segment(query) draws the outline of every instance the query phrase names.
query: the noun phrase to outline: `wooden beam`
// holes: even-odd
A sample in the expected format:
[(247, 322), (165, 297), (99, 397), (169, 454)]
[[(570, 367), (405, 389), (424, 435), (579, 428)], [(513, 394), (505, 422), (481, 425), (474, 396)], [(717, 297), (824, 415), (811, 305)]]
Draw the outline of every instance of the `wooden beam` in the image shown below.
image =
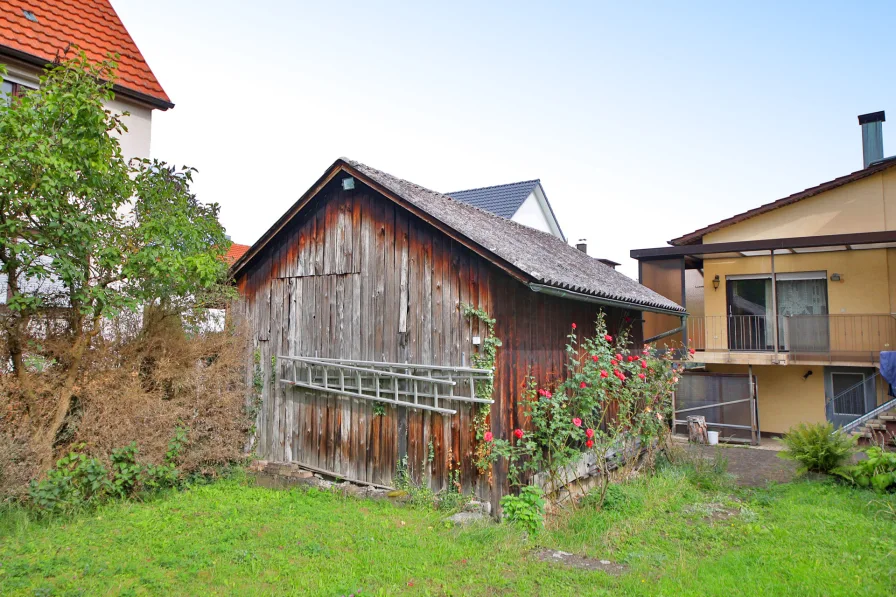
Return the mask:
[(630, 250), (630, 257), (639, 260), (649, 260), (675, 258), (684, 256), (705, 255), (722, 253), (764, 250), (780, 250), (834, 246), (844, 246), (883, 243), (896, 243), (896, 230), (842, 234), (755, 240), (664, 247)]

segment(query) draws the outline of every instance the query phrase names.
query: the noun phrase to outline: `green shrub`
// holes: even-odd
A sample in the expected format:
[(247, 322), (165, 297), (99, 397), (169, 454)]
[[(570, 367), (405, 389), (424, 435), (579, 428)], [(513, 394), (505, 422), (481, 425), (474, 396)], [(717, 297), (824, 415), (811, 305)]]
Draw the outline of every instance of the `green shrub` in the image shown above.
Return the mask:
[(113, 450), (110, 457), (111, 471), (98, 459), (89, 457), (82, 453), (85, 444), (74, 445), (74, 450), (59, 460), (43, 481), (31, 481), (28, 491), (31, 504), (41, 511), (52, 513), (64, 513), (97, 503), (109, 498), (128, 499), (143, 493), (149, 493), (164, 489), (175, 487), (180, 483), (181, 475), (176, 465), (186, 438), (186, 429), (179, 427), (169, 444), (164, 463), (159, 465), (145, 464), (138, 461), (138, 450), (136, 442)]
[(866, 458), (858, 461), (855, 465), (836, 468), (833, 472), (850, 482), (860, 487), (873, 489), (877, 491), (884, 491), (896, 489), (896, 453), (885, 451), (879, 447), (871, 447), (864, 451)]
[(836, 430), (832, 423), (819, 423), (811, 424), (801, 423), (788, 431), (781, 440), (787, 448), (779, 453), (779, 457), (796, 461), (801, 465), (796, 472), (800, 474), (807, 472), (831, 473), (835, 469), (841, 466), (851, 455), (856, 442), (856, 438)]
[(60, 513), (75, 510), (89, 502), (102, 499), (107, 496), (111, 489), (107, 468), (97, 459), (88, 457), (77, 450), (83, 449), (84, 445), (75, 446), (76, 450), (57, 461), (56, 467), (49, 471), (46, 478), (40, 482), (34, 481), (30, 483), (28, 493), (32, 503), (42, 510), (54, 513)]
[(604, 494), (602, 504), (599, 490), (591, 491), (583, 497), (580, 506), (591, 508), (607, 511), (624, 511), (629, 504), (630, 499), (621, 486), (614, 483), (608, 486)]
[(520, 525), (534, 535), (543, 525), (544, 510), (545, 502), (542, 491), (539, 487), (532, 485), (523, 486), (519, 496), (506, 495), (500, 499), (504, 520), (511, 523)]
[(126, 498), (134, 494), (140, 480), (143, 467), (136, 461), (138, 450), (136, 442), (132, 442), (128, 445), (121, 448), (113, 449), (110, 458), (112, 465), (112, 493), (115, 497)]
[(449, 471), (449, 482), (447, 488), (437, 492), (433, 491), (426, 483), (418, 483), (413, 480), (408, 466), (407, 457), (403, 457), (397, 464), (396, 473), (394, 480), (396, 491), (396, 496), (401, 495), (406, 496), (409, 503), (413, 506), (428, 509), (434, 509), (448, 512), (461, 511), (472, 499), (472, 495), (464, 494), (461, 489), (459, 471), (455, 469)]

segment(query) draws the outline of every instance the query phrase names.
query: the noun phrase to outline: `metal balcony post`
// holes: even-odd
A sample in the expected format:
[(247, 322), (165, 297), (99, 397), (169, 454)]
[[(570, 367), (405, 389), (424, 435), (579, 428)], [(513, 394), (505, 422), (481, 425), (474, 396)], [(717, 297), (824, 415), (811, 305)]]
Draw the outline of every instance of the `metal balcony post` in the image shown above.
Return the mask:
[(778, 326), (777, 305), (776, 277), (775, 268), (775, 256), (774, 249), (770, 250), (771, 266), (772, 298), (773, 337), (774, 345), (774, 355), (773, 360), (777, 364), (779, 349)]

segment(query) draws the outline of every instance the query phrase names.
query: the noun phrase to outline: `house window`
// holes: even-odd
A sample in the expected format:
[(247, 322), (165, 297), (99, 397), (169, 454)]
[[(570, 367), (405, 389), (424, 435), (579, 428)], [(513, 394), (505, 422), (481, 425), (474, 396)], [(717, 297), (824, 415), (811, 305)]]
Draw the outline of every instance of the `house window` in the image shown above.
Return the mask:
[(875, 368), (842, 367), (825, 367), (825, 409), (828, 420), (838, 426), (842, 426), (871, 411), (877, 405), (878, 397), (878, 383), (879, 374)]
[(846, 415), (856, 417), (863, 415), (865, 411), (865, 393), (864, 374), (860, 373), (832, 372), (831, 377), (833, 411), (835, 415)]
[(773, 294), (777, 295), (778, 334), (779, 350), (797, 349), (809, 352), (826, 351), (828, 347), (827, 296), (827, 272), (800, 272), (776, 274), (776, 287), (773, 292), (771, 274), (762, 274), (726, 276), (729, 350), (765, 351), (774, 349)]
[(772, 306), (772, 287), (770, 275), (759, 275), (755, 276), (728, 276), (727, 281), (728, 338), (730, 350), (763, 351), (773, 349)]
[(4, 80), (0, 85), (0, 101), (8, 104), (9, 98), (13, 96), (16, 84)]
[(0, 100), (8, 105), (12, 97), (20, 97), (27, 91), (31, 90), (33, 88), (11, 81), (3, 80), (0, 84)]

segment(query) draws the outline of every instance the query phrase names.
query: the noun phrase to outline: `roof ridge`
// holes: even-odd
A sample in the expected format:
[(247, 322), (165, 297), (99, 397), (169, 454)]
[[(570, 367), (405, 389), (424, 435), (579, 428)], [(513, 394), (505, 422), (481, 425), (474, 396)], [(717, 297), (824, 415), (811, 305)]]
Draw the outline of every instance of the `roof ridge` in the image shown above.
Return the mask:
[(504, 187), (533, 183), (540, 183), (540, 178), (536, 178), (536, 179), (521, 181), (488, 186), (452, 191), (446, 194), (450, 195), (450, 193), (461, 193), (494, 189)]
[[(10, 9), (0, 11), (0, 52), (42, 69), (61, 55), (67, 47), (76, 46), (85, 53), (91, 64), (106, 59), (108, 53), (119, 53), (116, 75), (117, 94), (130, 92), (135, 99), (161, 109), (169, 109), (173, 105), (136, 41), (109, 0), (9, 0)], [(26, 9), (38, 16), (36, 21), (28, 20), (23, 13)]]
[(233, 274), (239, 274), (284, 228), (320, 190), (320, 185), (324, 184), (340, 171), (357, 177), (375, 192), (389, 198), (452, 237), (457, 234), (460, 242), (492, 263), (506, 270), (522, 283), (537, 291), (548, 287), (560, 291), (582, 293), (611, 301), (607, 304), (638, 310), (659, 310), (663, 312), (684, 313), (683, 307), (642, 285), (635, 280), (571, 246), (564, 240), (546, 232), (529, 227), (472, 205), (348, 158), (344, 157), (336, 160), (314, 186), (309, 189), (233, 266)]
[[(436, 191), (422, 186), (416, 183), (398, 177), (358, 161), (343, 156), (341, 159), (354, 166), (360, 166), (376, 172), (386, 177), (402, 182), (418, 189), (446, 199), (466, 209), (472, 209), (489, 217), (509, 224), (513, 227), (522, 228), (528, 232), (532, 231), (572, 249), (577, 250), (566, 242), (552, 234), (532, 227), (526, 226), (508, 218), (505, 218), (487, 210), (465, 202), (456, 199), (447, 194)], [(607, 267), (603, 264), (600, 265)]]
[(694, 244), (704, 236), (711, 233), (774, 210), (782, 208), (802, 200), (807, 199), (878, 173), (896, 165), (896, 156), (891, 156), (869, 166), (804, 189), (773, 201), (761, 204), (756, 207), (743, 211), (680, 236), (667, 242), (671, 245), (681, 245)]

